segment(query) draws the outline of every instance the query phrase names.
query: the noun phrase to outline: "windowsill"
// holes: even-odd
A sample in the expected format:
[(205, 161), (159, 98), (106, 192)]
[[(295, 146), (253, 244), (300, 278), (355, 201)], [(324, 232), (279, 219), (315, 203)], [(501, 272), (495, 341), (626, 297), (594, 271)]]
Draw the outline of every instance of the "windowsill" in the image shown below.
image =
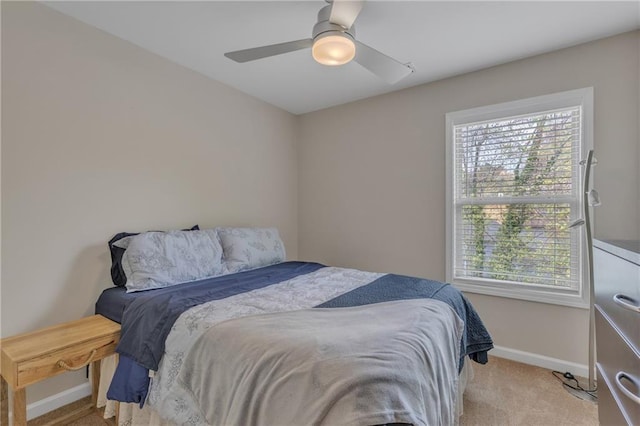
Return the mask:
[(589, 301), (577, 294), (564, 294), (559, 292), (549, 291), (542, 289), (535, 289), (504, 287), (500, 287), (483, 284), (483, 285), (451, 281), (452, 285), (458, 289), (464, 292), (522, 300), (531, 302), (551, 304), (574, 308), (585, 309), (589, 309)]

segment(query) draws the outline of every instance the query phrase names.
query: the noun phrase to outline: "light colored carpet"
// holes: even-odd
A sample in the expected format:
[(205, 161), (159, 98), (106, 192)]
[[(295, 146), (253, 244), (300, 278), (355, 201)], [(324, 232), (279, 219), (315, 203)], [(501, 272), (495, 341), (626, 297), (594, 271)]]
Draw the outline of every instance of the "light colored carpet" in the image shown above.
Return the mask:
[[(460, 420), (460, 426), (556, 426), (565, 425), (598, 426), (597, 404), (580, 400), (566, 392), (560, 382), (552, 376), (551, 371), (491, 356), (489, 363), (485, 365), (473, 364), (475, 377), (468, 386), (464, 398), (464, 413)], [(103, 426), (107, 423), (96, 414), (91, 414), (67, 425), (70, 426)], [(28, 425), (35, 426), (43, 424), (54, 415), (64, 412), (67, 406), (33, 421)]]
[(560, 381), (555, 378), (549, 370), (491, 356), (486, 366), (473, 363), (475, 377), (468, 386), (464, 396), (464, 413), (460, 420), (461, 426), (500, 425), (554, 426), (565, 425), (598, 426), (597, 404), (583, 401), (565, 391)]

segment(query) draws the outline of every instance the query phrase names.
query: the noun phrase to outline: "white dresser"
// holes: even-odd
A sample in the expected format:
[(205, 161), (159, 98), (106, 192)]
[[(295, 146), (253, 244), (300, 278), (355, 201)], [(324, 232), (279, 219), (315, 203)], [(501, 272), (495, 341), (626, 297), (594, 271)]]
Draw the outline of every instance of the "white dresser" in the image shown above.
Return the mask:
[(594, 240), (594, 275), (596, 334), (599, 421), (601, 425), (640, 425), (640, 241), (608, 241)]

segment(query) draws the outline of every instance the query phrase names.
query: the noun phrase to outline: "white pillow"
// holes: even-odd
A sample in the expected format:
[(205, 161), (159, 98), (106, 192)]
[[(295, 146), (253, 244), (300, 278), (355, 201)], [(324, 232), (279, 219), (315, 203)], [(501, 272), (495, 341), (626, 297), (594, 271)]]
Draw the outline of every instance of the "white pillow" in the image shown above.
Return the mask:
[(229, 272), (233, 273), (266, 266), (277, 263), (283, 262), (286, 258), (285, 248), (283, 243), (276, 228), (216, 228), (223, 250), (223, 255), (224, 263)]
[(158, 232), (147, 232), (132, 237), (122, 258), (122, 266), (127, 278), (126, 286), (127, 293), (165, 287), (219, 275), (225, 272), (222, 262), (222, 248), (214, 229), (205, 230)]

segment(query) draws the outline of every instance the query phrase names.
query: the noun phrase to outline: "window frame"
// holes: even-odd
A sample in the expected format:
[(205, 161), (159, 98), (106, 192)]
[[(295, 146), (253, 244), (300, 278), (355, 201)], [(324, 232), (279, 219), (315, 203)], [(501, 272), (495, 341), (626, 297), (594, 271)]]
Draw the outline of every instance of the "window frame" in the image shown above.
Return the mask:
[[(589, 150), (593, 148), (593, 106), (594, 100), (593, 87), (583, 88), (523, 99), (451, 112), (445, 115), (446, 129), (446, 280), (462, 291), (468, 292), (587, 309), (589, 308), (589, 281), (587, 252), (585, 243), (586, 233), (584, 227), (574, 228), (573, 232), (578, 233), (579, 284), (577, 289), (557, 288), (542, 285), (516, 284), (486, 279), (476, 280), (469, 278), (462, 279), (454, 277), (455, 241), (455, 200), (454, 195), (456, 167), (455, 160), (455, 143), (454, 126), (489, 120), (498, 120), (521, 115), (533, 114), (550, 110), (575, 107), (581, 107), (581, 143), (578, 149), (580, 161), (585, 158)], [(579, 165), (575, 205), (575, 215), (572, 211), (572, 220), (582, 217), (584, 208), (583, 203), (583, 178), (584, 170)]]

